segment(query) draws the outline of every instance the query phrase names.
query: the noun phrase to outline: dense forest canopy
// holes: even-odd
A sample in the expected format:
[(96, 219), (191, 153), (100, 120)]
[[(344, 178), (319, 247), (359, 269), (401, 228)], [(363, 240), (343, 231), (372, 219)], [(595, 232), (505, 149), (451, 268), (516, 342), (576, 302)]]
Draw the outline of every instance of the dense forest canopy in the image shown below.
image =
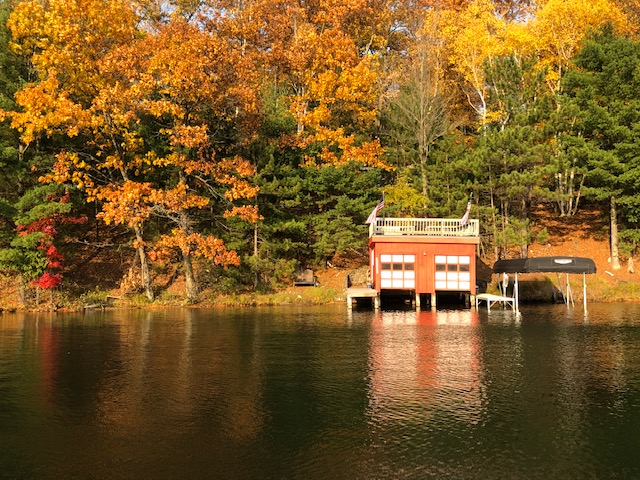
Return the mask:
[(272, 290), (301, 267), (366, 254), (366, 218), (384, 191), (386, 216), (460, 217), (472, 193), (472, 217), (479, 218), (482, 232), (481, 253), (491, 259), (525, 254), (533, 238), (532, 207), (545, 203), (557, 216), (571, 216), (586, 206), (598, 208), (610, 222), (612, 265), (635, 252), (640, 236), (640, 202), (637, 198), (640, 167), (639, 3), (621, 0), (442, 0), (438, 1), (346, 0), (252, 0), (245, 2), (222, 0), (0, 0), (0, 267), (20, 280), (22, 293), (63, 288), (77, 248), (113, 248), (127, 252), (135, 267), (137, 287), (152, 300), (160, 287), (153, 279), (169, 265), (178, 266), (186, 281), (186, 298), (195, 302), (203, 285)]

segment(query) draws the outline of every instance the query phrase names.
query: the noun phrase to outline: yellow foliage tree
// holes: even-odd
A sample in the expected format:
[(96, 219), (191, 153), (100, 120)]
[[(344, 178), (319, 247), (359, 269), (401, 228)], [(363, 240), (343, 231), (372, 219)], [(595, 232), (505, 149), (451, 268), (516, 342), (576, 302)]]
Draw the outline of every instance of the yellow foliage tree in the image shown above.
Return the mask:
[(548, 68), (547, 82), (551, 91), (556, 94), (560, 89), (560, 81), (570, 61), (579, 49), (586, 34), (591, 31), (606, 23), (611, 23), (618, 32), (629, 32), (628, 19), (622, 10), (613, 2), (609, 0), (577, 0), (573, 1), (553, 0), (541, 0), (532, 20), (526, 25), (530, 33), (528, 38), (531, 40), (530, 51), (535, 53), (539, 59), (540, 67)]
[[(136, 16), (131, 4), (125, 0), (52, 0), (46, 3), (30, 0), (17, 4), (8, 21), (13, 40), (12, 49), (29, 59), (36, 75), (36, 81), (27, 85), (16, 94), (16, 101), (22, 110), (10, 113), (12, 126), (21, 133), (21, 141), (27, 146), (38, 138), (60, 136), (75, 140), (88, 132), (100, 132), (100, 125), (109, 124), (109, 120), (92, 113), (93, 102), (114, 79), (106, 78), (101, 71), (101, 62), (111, 51), (132, 44), (137, 39)], [(89, 140), (80, 151), (60, 151), (54, 171), (44, 177), (43, 181), (74, 182), (80, 189), (93, 188), (95, 178), (101, 175), (92, 175), (104, 159), (108, 165), (104, 168), (119, 170), (112, 165), (122, 154), (113, 131)], [(134, 228), (141, 267), (141, 278), (147, 297), (153, 298), (147, 259), (141, 225), (137, 224)], [(128, 180), (129, 172), (124, 168), (120, 168), (121, 179)], [(114, 145), (106, 156), (100, 144)]]
[(488, 120), (487, 99), (487, 86), (485, 80), (485, 62), (490, 61), (493, 57), (504, 54), (505, 50), (504, 39), (507, 34), (507, 24), (500, 18), (496, 14), (493, 2), (489, 0), (475, 0), (462, 10), (443, 10), (441, 14), (442, 34), (446, 47), (446, 54), (453, 72), (457, 73), (457, 82), (469, 104), (479, 119), (480, 124), (484, 125)]

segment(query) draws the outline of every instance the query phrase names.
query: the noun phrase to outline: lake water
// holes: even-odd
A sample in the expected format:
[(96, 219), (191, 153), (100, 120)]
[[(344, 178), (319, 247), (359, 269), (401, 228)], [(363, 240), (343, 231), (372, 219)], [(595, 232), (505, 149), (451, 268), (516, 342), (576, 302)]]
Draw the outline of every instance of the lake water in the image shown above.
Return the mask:
[(345, 306), (202, 310), (190, 309), (0, 316), (0, 478), (23, 479), (538, 479), (640, 479), (640, 304), (591, 304), (587, 318), (579, 307), (569, 311), (565, 306), (524, 306), (520, 319), (503, 310), (381, 311), (347, 310)]

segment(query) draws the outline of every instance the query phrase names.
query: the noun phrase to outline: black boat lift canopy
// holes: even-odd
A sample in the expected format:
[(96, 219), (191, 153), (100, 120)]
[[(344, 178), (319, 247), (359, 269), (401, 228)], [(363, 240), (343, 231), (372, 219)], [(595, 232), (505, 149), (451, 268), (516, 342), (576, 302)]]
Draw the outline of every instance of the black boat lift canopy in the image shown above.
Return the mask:
[(587, 309), (586, 292), (586, 281), (585, 274), (596, 274), (596, 264), (591, 258), (564, 256), (555, 256), (553, 257), (543, 257), (519, 259), (501, 260), (496, 261), (493, 267), (493, 272), (498, 273), (507, 274), (511, 273), (515, 274), (514, 296), (515, 300), (515, 310), (518, 311), (519, 305), (518, 273), (563, 273), (567, 274), (566, 281), (566, 288), (565, 301), (568, 305), (570, 299), (573, 303), (573, 298), (569, 284), (568, 278), (568, 274), (583, 274), (583, 303), (585, 313)]
[(592, 274), (596, 273), (596, 268), (595, 263), (591, 258), (577, 257), (564, 257), (556, 256), (554, 257), (544, 257), (504, 260), (498, 260), (494, 265), (492, 270), (496, 273), (549, 273)]

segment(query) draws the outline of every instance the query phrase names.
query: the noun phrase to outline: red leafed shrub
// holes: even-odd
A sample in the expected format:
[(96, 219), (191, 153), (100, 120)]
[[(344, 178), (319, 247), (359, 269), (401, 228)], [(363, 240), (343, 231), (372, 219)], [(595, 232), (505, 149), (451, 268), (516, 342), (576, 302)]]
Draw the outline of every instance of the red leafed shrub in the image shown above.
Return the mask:
[(46, 270), (38, 280), (34, 281), (33, 284), (43, 289), (52, 289), (57, 288), (61, 284), (62, 280), (62, 275), (58, 273), (56, 274), (52, 274)]

